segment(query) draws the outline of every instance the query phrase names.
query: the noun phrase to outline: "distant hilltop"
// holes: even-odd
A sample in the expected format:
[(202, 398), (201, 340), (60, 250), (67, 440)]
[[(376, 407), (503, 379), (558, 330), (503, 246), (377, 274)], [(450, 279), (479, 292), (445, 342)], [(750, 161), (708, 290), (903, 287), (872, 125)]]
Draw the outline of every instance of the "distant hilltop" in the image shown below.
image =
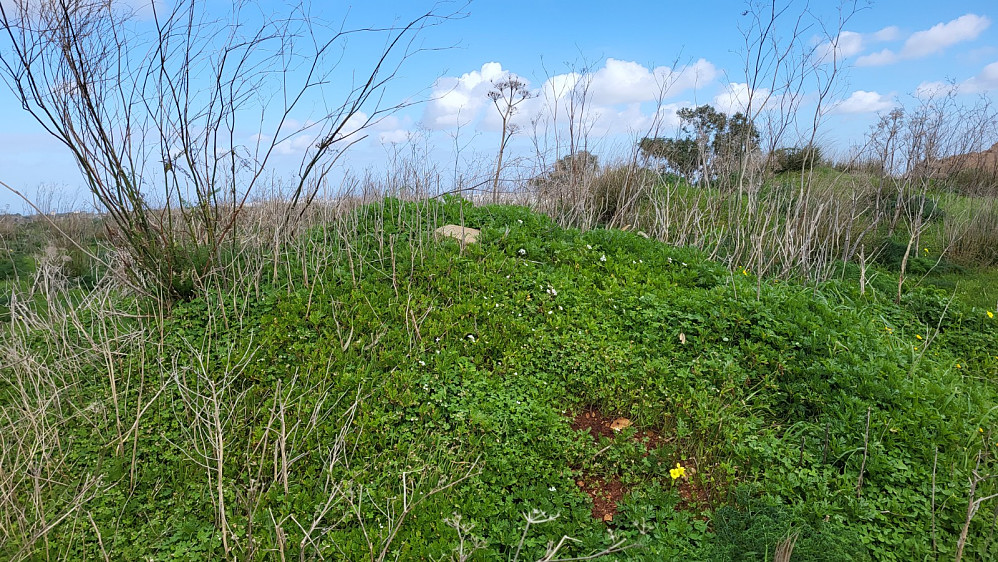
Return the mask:
[[(41, 214), (24, 215), (17, 213), (0, 213), (0, 221), (18, 223), (25, 223), (41, 219)], [(101, 216), (96, 213), (84, 211), (73, 211), (69, 212), (53, 212), (45, 214), (50, 218), (57, 219), (74, 217), (91, 218), (97, 219)]]
[(929, 164), (929, 171), (932, 178), (952, 178), (956, 175), (961, 187), (982, 190), (995, 187), (998, 182), (998, 142), (986, 150), (951, 156), (934, 161)]

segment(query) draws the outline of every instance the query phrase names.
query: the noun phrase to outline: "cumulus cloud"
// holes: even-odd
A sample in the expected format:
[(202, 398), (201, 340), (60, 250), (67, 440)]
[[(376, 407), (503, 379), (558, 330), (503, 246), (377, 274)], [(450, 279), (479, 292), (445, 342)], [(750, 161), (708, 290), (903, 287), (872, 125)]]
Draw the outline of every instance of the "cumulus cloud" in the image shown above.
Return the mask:
[(864, 48), (864, 42), (863, 35), (859, 33), (850, 31), (841, 31), (834, 40), (823, 43), (816, 50), (816, 56), (819, 61), (826, 62), (830, 62), (834, 59), (840, 61), (846, 58), (851, 57), (861, 52)]
[(980, 73), (973, 77), (963, 82), (960, 86), (961, 93), (980, 93), (994, 90), (998, 90), (998, 62), (994, 62), (984, 67)]
[(771, 102), (772, 98), (770, 90), (763, 88), (753, 90), (745, 83), (729, 83), (724, 91), (714, 97), (714, 107), (724, 113), (731, 114), (738, 112), (745, 112), (751, 100), (753, 112), (758, 109), (763, 105)]
[(679, 93), (713, 81), (718, 75), (717, 69), (708, 61), (701, 59), (691, 65), (675, 70), (666, 66), (657, 67), (650, 69), (636, 62), (608, 58), (604, 66), (593, 74), (589, 92), (594, 103), (608, 105), (645, 102), (656, 100), (663, 94), (673, 96)]
[(474, 121), (483, 105), (488, 101), (487, 96), (495, 81), (499, 81), (511, 74), (503, 69), (499, 62), (487, 62), (481, 68), (458, 77), (442, 77), (434, 83), (430, 102), (426, 105), (422, 121), (427, 128), (435, 130), (447, 129), (466, 125)]
[(893, 108), (896, 104), (889, 96), (873, 91), (856, 90), (847, 98), (838, 102), (832, 107), (830, 112), (836, 114), (847, 114), (870, 113), (882, 111)]
[(394, 115), (388, 115), (371, 124), (371, 129), (377, 133), (378, 141), (382, 144), (394, 144), (403, 143), (409, 141), (413, 134), (411, 130), (413, 124), (411, 118), (407, 116), (400, 118)]
[(900, 38), (901, 33), (899, 28), (896, 26), (888, 26), (870, 35), (874, 40), (883, 42), (894, 41)]
[(986, 66), (977, 74), (961, 82), (928, 81), (922, 83), (916, 88), (915, 95), (921, 99), (926, 99), (940, 96), (954, 91), (963, 94), (976, 94), (998, 90), (998, 61)]
[[(677, 107), (672, 104), (660, 106), (657, 115), (645, 105), (705, 86), (715, 81), (720, 72), (711, 62), (701, 59), (684, 66), (674, 68), (666, 66), (650, 67), (631, 61), (608, 58), (602, 67), (590, 73), (574, 72), (550, 76), (538, 87), (531, 89), (532, 97), (518, 106), (512, 122), (522, 128), (530, 127), (532, 120), (552, 124), (555, 117), (559, 122), (567, 122), (568, 100), (575, 96), (586, 96), (586, 119), (584, 126), (592, 134), (613, 134), (643, 130), (658, 124), (672, 124)], [(431, 130), (449, 129), (474, 123), (481, 130), (493, 131), (501, 129), (501, 119), (487, 96), (494, 82), (512, 76), (530, 85), (528, 81), (506, 70), (498, 62), (489, 62), (479, 69), (456, 77), (441, 78), (434, 84), (432, 100), (424, 109), (422, 125)]]
[(941, 81), (926, 81), (918, 85), (915, 90), (914, 96), (919, 99), (931, 99), (947, 93), (958, 87), (954, 84)]
[(877, 66), (895, 63), (901, 60), (920, 58), (939, 52), (955, 44), (975, 39), (990, 26), (991, 20), (987, 17), (974, 14), (967, 14), (945, 23), (939, 23), (928, 29), (916, 32), (909, 36), (900, 51), (894, 51), (887, 49), (861, 57), (857, 61), (858, 66)]
[(900, 59), (899, 55), (890, 49), (885, 49), (883, 50), (860, 57), (856, 62), (857, 66), (879, 66), (896, 63)]
[(900, 34), (899, 29), (893, 25), (871, 33), (860, 33), (846, 30), (839, 33), (833, 40), (824, 42), (816, 48), (815, 55), (820, 62), (829, 63), (833, 60), (840, 61), (857, 55), (874, 43), (892, 41), (897, 39)]

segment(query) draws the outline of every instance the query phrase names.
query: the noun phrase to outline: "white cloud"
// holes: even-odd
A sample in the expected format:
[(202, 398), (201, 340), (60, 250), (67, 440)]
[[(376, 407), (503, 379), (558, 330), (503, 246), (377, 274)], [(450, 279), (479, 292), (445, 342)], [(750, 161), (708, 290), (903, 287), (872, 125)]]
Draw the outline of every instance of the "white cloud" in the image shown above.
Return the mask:
[(839, 33), (834, 40), (824, 42), (816, 48), (815, 55), (819, 62), (831, 63), (833, 54), (836, 61), (841, 61), (859, 54), (867, 48), (872, 43), (893, 41), (899, 38), (900, 30), (893, 25), (871, 33), (860, 33), (846, 30)]
[(379, 142), (382, 144), (395, 144), (407, 142), (410, 138), (410, 131), (403, 129), (394, 129), (396, 130), (387, 131), (379, 133)]
[(972, 40), (979, 36), (990, 24), (990, 18), (973, 14), (967, 14), (949, 22), (936, 24), (928, 30), (916, 32), (906, 41), (901, 53), (904, 58), (915, 58), (929, 55), (957, 43)]
[(772, 97), (769, 89), (761, 88), (753, 91), (746, 83), (729, 83), (725, 91), (719, 94), (714, 97), (714, 107), (719, 110), (730, 115), (737, 112), (745, 112), (748, 107), (750, 101), (751, 101), (753, 113), (758, 110), (764, 105), (772, 101)]
[(951, 90), (955, 87), (954, 84), (940, 81), (929, 81), (921, 83), (917, 86), (914, 95), (916, 98), (924, 100), (934, 98)]
[(593, 74), (589, 92), (592, 96), (592, 101), (598, 104), (609, 105), (646, 102), (657, 100), (662, 94), (673, 96), (681, 92), (713, 81), (718, 75), (717, 69), (708, 61), (701, 59), (690, 65), (677, 70), (664, 66), (657, 67), (650, 69), (636, 62), (608, 58), (604, 66)]
[(314, 135), (306, 133), (294, 136), (286, 140), (281, 142), (274, 147), (276, 153), (282, 155), (299, 155), (304, 153), (312, 146), (316, 139)]
[(371, 123), (369, 128), (378, 133), (378, 139), (381, 144), (394, 144), (407, 142), (412, 136), (412, 119), (407, 116), (400, 118), (395, 115), (388, 115)]
[(862, 51), (864, 47), (864, 42), (863, 35), (859, 33), (850, 31), (842, 31), (833, 41), (829, 41), (822, 44), (816, 49), (816, 58), (822, 62), (832, 62), (832, 56), (837, 61), (854, 56)]
[[(608, 58), (603, 66), (594, 72), (586, 74), (575, 72), (551, 76), (537, 88), (531, 90), (532, 97), (519, 105), (512, 123), (524, 129), (529, 128), (533, 119), (541, 118), (539, 123), (551, 125), (557, 111), (558, 122), (567, 123), (567, 99), (573, 96), (586, 96), (585, 123), (580, 124), (592, 134), (613, 134), (647, 129), (655, 123), (655, 116), (646, 105), (712, 83), (720, 73), (711, 62), (701, 59), (685, 66), (674, 68), (663, 66), (650, 68), (635, 62)], [(487, 96), (494, 82), (508, 76), (516, 76), (496, 62), (489, 62), (477, 70), (459, 76), (438, 79), (433, 88), (432, 100), (423, 111), (422, 124), (433, 131), (474, 124), (481, 130), (492, 131), (501, 129), (501, 120)], [(659, 114), (659, 121), (668, 124), (674, 121), (675, 106), (670, 110)], [(399, 132), (391, 138), (402, 138)]]
[(884, 42), (894, 41), (900, 38), (901, 33), (899, 28), (896, 26), (888, 26), (870, 35), (874, 40)]
[(884, 50), (859, 57), (856, 62), (856, 66), (878, 66), (892, 64), (900, 60), (897, 54), (889, 49), (884, 49)]
[(994, 62), (984, 67), (980, 73), (973, 77), (963, 82), (960, 86), (961, 93), (980, 93), (994, 90), (998, 90), (998, 62)]
[(487, 62), (478, 70), (467, 73), (459, 77), (442, 77), (434, 83), (430, 102), (426, 105), (422, 121), (427, 128), (437, 130), (467, 125), (475, 120), (481, 107), (488, 101), (487, 96), (494, 82), (511, 74), (503, 69), (499, 62)]
[[(926, 30), (915, 32), (906, 40), (901, 50), (897, 52), (887, 49), (861, 57), (857, 61), (858, 66), (875, 66), (891, 64), (901, 60), (920, 58), (939, 52), (952, 45), (975, 39), (990, 26), (991, 20), (987, 17), (974, 14), (967, 14), (945, 23), (939, 23)], [(890, 35), (889, 28), (884, 29), (885, 34)]]
[(838, 102), (831, 108), (830, 112), (836, 114), (846, 114), (869, 113), (883, 111), (894, 107), (895, 103), (890, 97), (874, 91), (857, 90), (847, 98)]
[(563, 99), (570, 95), (576, 88), (583, 77), (583, 75), (574, 72), (565, 74), (557, 75), (548, 78), (540, 88), (540, 97), (550, 104), (552, 104), (557, 100)]
[(958, 83), (938, 81), (929, 81), (921, 83), (916, 90), (915, 95), (923, 100), (948, 93), (955, 90), (959, 94), (976, 94), (998, 90), (998, 62), (994, 62), (984, 67), (977, 75)]

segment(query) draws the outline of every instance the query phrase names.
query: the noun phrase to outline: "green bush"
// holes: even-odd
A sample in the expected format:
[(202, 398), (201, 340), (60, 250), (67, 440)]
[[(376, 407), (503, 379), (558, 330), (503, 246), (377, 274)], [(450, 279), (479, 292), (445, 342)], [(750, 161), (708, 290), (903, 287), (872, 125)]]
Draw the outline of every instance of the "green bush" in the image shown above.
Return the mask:
[(779, 174), (789, 172), (797, 172), (806, 171), (822, 164), (823, 160), (822, 152), (819, 146), (812, 145), (808, 145), (804, 147), (793, 147), (779, 148), (773, 151), (771, 155), (772, 168), (775, 174)]

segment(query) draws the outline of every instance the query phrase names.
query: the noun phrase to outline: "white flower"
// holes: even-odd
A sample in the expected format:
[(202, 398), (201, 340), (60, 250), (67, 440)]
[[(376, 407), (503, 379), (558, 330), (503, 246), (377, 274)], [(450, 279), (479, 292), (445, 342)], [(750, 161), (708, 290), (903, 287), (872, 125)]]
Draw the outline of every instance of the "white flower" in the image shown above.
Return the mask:
[(602, 262), (607, 262), (606, 257), (604, 253), (602, 256), (601, 254), (600, 261)]
[(420, 366), (426, 366), (426, 365), (425, 361), (421, 360), (418, 361), (420, 362), (418, 362)]
[(592, 248), (592, 246), (588, 244), (586, 246), (587, 249), (591, 250)]
[(523, 224), (523, 221), (520, 219), (519, 219), (516, 221), (520, 224)]
[(551, 492), (555, 492), (556, 490), (557, 489), (553, 486), (552, 486), (547, 489)]
[(477, 340), (476, 339), (474, 335), (472, 334), (468, 334), (467, 338), (473, 343)]
[(554, 313), (552, 312), (554, 311), (550, 310), (548, 311), (548, 315), (550, 315)]
[(521, 247), (518, 251), (518, 254), (521, 256), (525, 256), (526, 254), (526, 250), (522, 248)]

